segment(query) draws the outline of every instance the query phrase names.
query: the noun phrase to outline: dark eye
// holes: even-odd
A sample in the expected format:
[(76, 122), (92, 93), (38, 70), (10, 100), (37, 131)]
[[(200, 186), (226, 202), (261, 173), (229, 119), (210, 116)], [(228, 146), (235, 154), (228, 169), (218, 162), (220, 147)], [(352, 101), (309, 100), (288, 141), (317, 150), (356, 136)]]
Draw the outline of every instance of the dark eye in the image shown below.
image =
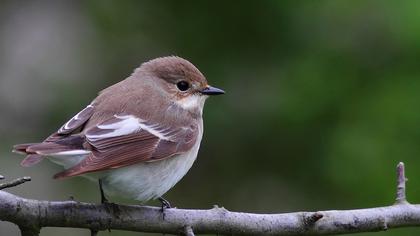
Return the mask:
[(181, 91), (185, 91), (189, 89), (189, 85), (188, 82), (184, 81), (181, 81), (176, 84), (178, 89)]

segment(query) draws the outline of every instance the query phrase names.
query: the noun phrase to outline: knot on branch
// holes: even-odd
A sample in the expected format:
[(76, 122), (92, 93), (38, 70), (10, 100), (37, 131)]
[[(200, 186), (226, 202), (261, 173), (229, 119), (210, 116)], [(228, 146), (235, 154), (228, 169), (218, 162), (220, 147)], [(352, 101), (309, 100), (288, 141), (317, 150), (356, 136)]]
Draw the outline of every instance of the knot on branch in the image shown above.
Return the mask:
[(213, 206), (212, 210), (219, 214), (223, 216), (227, 214), (228, 213), (230, 212), (225, 208), (224, 207), (220, 207), (217, 205), (213, 205)]
[(314, 226), (314, 224), (322, 218), (323, 218), (323, 214), (319, 212), (314, 212), (316, 213), (304, 213), (303, 216), (303, 222), (305, 226), (305, 228), (309, 228), (313, 226)]

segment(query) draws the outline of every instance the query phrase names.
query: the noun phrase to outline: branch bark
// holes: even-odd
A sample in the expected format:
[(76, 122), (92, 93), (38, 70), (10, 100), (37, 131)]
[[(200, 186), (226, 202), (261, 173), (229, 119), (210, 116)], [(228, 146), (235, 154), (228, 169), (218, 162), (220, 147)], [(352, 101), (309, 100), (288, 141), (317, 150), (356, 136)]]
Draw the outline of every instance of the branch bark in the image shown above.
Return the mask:
[(173, 209), (165, 209), (165, 219), (162, 218), (161, 208), (144, 206), (108, 204), (108, 205), (87, 203), (72, 201), (42, 201), (22, 198), (4, 191), (0, 191), (0, 220), (7, 221), (17, 224), (22, 229), (22, 235), (38, 235), (41, 227), (61, 227), (84, 228), (89, 229), (93, 232), (111, 229), (127, 230), (132, 231), (190, 235), (206, 233), (254, 235), (258, 234), (277, 235), (316, 235), (341, 234), (361, 232), (380, 231), (392, 228), (411, 226), (420, 226), (420, 205), (409, 204), (405, 199), (405, 185), (404, 166), (401, 162), (397, 168), (397, 199), (394, 205), (382, 207), (352, 210), (335, 210), (312, 212), (300, 212), (277, 214), (259, 214), (235, 212), (231, 212), (223, 208), (217, 207), (207, 210)]

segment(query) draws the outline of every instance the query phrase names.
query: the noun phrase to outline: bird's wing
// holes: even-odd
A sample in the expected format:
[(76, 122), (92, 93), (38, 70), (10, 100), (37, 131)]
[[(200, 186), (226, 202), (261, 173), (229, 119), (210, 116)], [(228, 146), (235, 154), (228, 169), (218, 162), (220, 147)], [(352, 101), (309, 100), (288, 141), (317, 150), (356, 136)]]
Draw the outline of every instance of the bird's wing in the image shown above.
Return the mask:
[(133, 115), (121, 114), (115, 116), (108, 120), (88, 129), (85, 133), (86, 141), (91, 147), (92, 151), (85, 159), (73, 167), (57, 174), (53, 177), (60, 178), (74, 176), (91, 172), (118, 168), (142, 162), (150, 162), (170, 157), (190, 150), (194, 144), (198, 135), (198, 126), (194, 125), (175, 127), (148, 122)]
[(57, 132), (59, 134), (67, 134), (71, 133), (82, 126), (93, 114), (94, 110), (94, 106), (92, 105), (88, 105), (87, 107), (82, 110), (73, 117), (60, 128)]
[(85, 108), (78, 113), (69, 120), (62, 126), (60, 127), (58, 131), (50, 135), (44, 142), (53, 142), (59, 140), (72, 134), (82, 130), (84, 128), (83, 127), (92, 116), (94, 112), (94, 105), (90, 104)]
[(62, 126), (59, 130), (52, 134), (46, 139), (41, 143), (32, 143), (20, 144), (14, 145), (13, 150), (15, 152), (26, 154), (28, 155), (21, 163), (22, 166), (31, 166), (36, 164), (43, 160), (45, 155), (51, 155), (68, 151), (73, 151), (71, 152), (76, 153), (75, 151), (81, 152), (85, 152), (82, 144), (84, 140), (81, 136), (73, 136), (73, 134), (83, 129), (83, 127), (93, 114), (94, 110), (94, 105), (89, 105), (78, 113)]

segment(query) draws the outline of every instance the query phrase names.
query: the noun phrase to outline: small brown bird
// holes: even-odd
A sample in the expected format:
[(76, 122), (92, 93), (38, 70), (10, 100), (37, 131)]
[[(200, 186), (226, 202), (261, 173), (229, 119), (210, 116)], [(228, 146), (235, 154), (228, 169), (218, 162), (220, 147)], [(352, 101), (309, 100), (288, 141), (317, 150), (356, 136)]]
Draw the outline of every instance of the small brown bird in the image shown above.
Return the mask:
[(66, 169), (53, 177), (59, 179), (74, 176), (81, 176), (100, 181), (102, 201), (106, 201), (103, 190), (108, 194), (117, 194), (124, 197), (143, 201), (159, 198), (163, 204), (170, 205), (161, 196), (176, 184), (188, 171), (196, 159), (203, 133), (202, 113), (205, 100), (210, 95), (224, 94), (223, 90), (209, 86), (204, 76), (195, 66), (186, 60), (178, 57), (173, 56), (154, 59), (141, 65), (126, 79), (101, 91), (97, 97), (88, 106), (78, 113), (54, 133), (41, 143), (33, 143), (14, 145), (14, 151), (28, 155), (20, 164), (26, 167), (39, 163), (44, 157), (62, 166)]

